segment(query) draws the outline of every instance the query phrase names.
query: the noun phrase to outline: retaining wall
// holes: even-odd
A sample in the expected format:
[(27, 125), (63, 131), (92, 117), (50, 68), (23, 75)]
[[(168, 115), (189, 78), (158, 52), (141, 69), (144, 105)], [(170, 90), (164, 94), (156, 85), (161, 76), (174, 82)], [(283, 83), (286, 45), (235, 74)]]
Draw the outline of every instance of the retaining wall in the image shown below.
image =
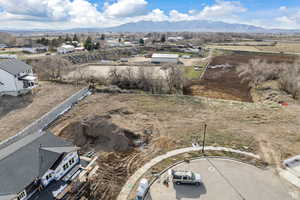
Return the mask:
[(0, 143), (0, 149), (4, 148), (24, 137), (31, 134), (36, 132), (41, 131), (47, 127), (55, 120), (61, 115), (65, 113), (67, 111), (75, 104), (87, 96), (91, 94), (91, 93), (88, 88), (84, 88), (77, 92), (73, 95), (60, 104), (54, 108), (49, 112), (45, 114), (39, 119), (32, 123), (24, 129), (18, 133), (16, 135), (5, 140)]

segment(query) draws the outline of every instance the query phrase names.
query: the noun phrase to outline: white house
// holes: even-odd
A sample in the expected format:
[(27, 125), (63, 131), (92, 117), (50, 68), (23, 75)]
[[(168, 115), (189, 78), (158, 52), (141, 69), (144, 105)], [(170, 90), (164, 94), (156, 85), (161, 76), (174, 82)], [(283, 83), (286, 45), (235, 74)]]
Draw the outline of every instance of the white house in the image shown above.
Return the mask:
[(37, 86), (37, 79), (34, 75), (31, 66), (23, 62), (16, 59), (10, 59), (6, 60), (0, 61), (0, 95), (6, 94), (9, 95), (18, 96), (18, 95), (27, 93)]
[(179, 55), (177, 54), (153, 54), (151, 60), (152, 63), (178, 63), (179, 61)]
[(82, 166), (86, 164), (81, 162), (78, 153), (79, 148), (72, 145), (72, 143), (64, 140), (54, 135), (50, 132), (37, 132), (29, 135), (8, 146), (0, 148), (0, 200), (35, 200), (39, 199), (44, 200), (52, 200), (67, 187), (68, 183), (74, 176), (78, 176)]
[(9, 47), (5, 44), (2, 44), (1, 42), (0, 47), (1, 49)]
[(75, 47), (72, 45), (67, 45), (66, 44), (62, 45), (62, 46), (57, 48), (58, 55), (59, 54), (65, 54), (70, 53), (75, 51)]

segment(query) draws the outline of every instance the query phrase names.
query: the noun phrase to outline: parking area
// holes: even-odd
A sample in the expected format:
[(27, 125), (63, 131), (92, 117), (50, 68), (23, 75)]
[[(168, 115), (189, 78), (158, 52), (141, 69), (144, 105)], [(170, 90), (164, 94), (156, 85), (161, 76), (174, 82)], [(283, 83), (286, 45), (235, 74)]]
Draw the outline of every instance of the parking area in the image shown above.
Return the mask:
[(231, 160), (216, 158), (205, 158), (192, 161), (189, 163), (183, 163), (173, 168), (175, 170), (192, 171), (201, 175), (203, 184), (199, 186), (193, 185), (174, 185), (171, 183), (167, 186), (163, 184), (164, 181), (168, 175), (165, 173), (152, 185), (146, 198), (146, 200), (186, 200), (190, 199), (197, 200), (199, 199), (204, 200), (216, 200), (218, 199), (227, 200), (288, 200), (299, 199), (296, 189), (292, 187), (282, 180), (270, 170), (263, 170), (251, 165)]

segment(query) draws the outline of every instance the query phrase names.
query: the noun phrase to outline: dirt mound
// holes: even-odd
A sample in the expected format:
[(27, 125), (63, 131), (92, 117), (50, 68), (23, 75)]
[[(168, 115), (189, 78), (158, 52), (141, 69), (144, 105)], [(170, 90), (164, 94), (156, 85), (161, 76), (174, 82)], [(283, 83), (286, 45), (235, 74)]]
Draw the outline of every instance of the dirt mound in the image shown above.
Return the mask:
[(106, 152), (115, 151), (122, 152), (130, 150), (130, 148), (133, 144), (134, 140), (138, 139), (138, 136), (128, 130), (121, 128), (115, 124), (111, 120), (110, 115), (104, 116), (93, 115), (83, 119), (84, 120), (72, 122), (62, 130), (59, 135), (72, 140), (74, 144), (83, 148), (81, 149), (93, 149), (96, 151), (108, 151)]

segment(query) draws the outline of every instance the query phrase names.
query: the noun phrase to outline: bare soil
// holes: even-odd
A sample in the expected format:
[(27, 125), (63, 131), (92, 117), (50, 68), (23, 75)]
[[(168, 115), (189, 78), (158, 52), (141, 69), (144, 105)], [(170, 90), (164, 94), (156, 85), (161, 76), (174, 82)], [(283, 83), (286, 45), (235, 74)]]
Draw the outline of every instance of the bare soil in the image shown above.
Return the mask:
[(27, 94), (26, 96), (18, 97), (0, 97), (0, 141), (4, 140), (16, 134), (30, 124), (39, 118), (44, 114), (48, 112), (73, 94), (80, 89), (80, 88), (69, 85), (64, 85), (55, 83), (45, 82), (39, 82), (39, 87), (34, 90), (32, 94)]
[(241, 79), (238, 76), (235, 70), (235, 67), (227, 67), (223, 68), (208, 68), (204, 75), (200, 81), (192, 81), (185, 89), (184, 94), (188, 95), (197, 96), (201, 96), (219, 99), (232, 100), (242, 101), (247, 102), (252, 102), (252, 98), (250, 94), (250, 89), (247, 83), (241, 83)]
[[(51, 128), (54, 133), (61, 134), (66, 127), (89, 116), (102, 116), (109, 115), (109, 121), (122, 129), (125, 129), (143, 138), (149, 136), (142, 147), (132, 149), (125, 153), (119, 152), (114, 149), (104, 151), (102, 148), (98, 148), (97, 154), (100, 155), (98, 177), (90, 184), (94, 191), (85, 196), (89, 199), (115, 199), (123, 184), (133, 172), (150, 159), (167, 151), (183, 147), (190, 147), (192, 142), (201, 143), (203, 138), (203, 127), (206, 122), (208, 126), (206, 145), (223, 146), (256, 153), (262, 156), (265, 161), (272, 165), (278, 165), (278, 161), (281, 161), (289, 156), (300, 154), (300, 137), (299, 133), (300, 123), (300, 118), (298, 114), (300, 110), (300, 106), (296, 104), (285, 107), (278, 105), (270, 105), (219, 100), (185, 96), (153, 96), (133, 94), (94, 94), (81, 102), (56, 122)], [(100, 138), (90, 138), (93, 143), (90, 147), (91, 151), (96, 146), (105, 146)], [(62, 135), (67, 138), (73, 139), (77, 137), (71, 133)], [(117, 145), (116, 141), (110, 140)], [(106, 133), (96, 133), (101, 135)]]

